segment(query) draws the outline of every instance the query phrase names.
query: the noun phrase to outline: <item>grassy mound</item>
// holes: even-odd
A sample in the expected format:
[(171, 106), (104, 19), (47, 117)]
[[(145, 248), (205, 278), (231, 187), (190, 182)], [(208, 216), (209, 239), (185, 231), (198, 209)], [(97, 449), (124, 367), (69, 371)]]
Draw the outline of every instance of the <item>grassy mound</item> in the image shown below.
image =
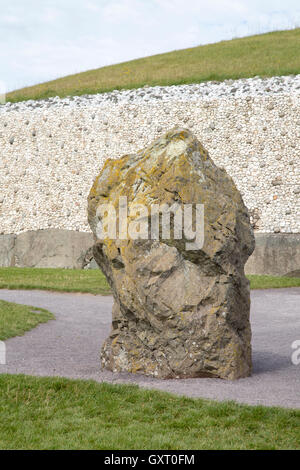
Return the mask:
[(116, 89), (129, 89), (141, 87), (147, 84), (151, 86), (158, 85), (168, 85), (192, 83), (197, 83), (209, 80), (235, 79), (255, 76), (268, 77), (276, 75), (300, 74), (300, 28), (292, 30), (279, 31), (190, 48), (152, 56), (84, 72), (68, 76), (12, 92), (7, 95), (7, 101), (16, 102), (31, 99), (40, 99), (55, 96), (61, 97), (78, 95), (99, 93)]

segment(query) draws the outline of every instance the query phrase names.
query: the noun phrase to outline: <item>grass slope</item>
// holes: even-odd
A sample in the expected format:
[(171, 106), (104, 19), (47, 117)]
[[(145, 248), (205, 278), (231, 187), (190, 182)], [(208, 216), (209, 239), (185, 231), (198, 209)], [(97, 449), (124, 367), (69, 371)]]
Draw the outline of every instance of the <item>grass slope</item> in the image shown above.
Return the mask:
[(256, 76), (267, 77), (278, 75), (296, 74), (300, 73), (300, 28), (292, 30), (280, 31), (258, 35), (170, 52), (84, 72), (68, 76), (8, 93), (7, 100), (14, 102), (32, 99), (41, 99), (56, 95), (62, 97), (73, 95), (91, 94), (125, 88), (129, 89), (141, 87), (145, 85), (168, 85), (188, 83), (197, 83), (209, 80), (235, 79)]
[[(103, 273), (99, 270), (84, 270), (51, 268), (0, 268), (0, 288), (13, 289), (37, 289), (53, 291), (72, 292), (77, 292), (106, 295), (112, 293)], [(300, 287), (300, 278), (293, 278), (270, 276), (249, 275), (250, 289), (256, 289), (294, 287)]]
[(22, 335), (26, 332), (37, 326), (38, 324), (46, 322), (51, 319), (54, 319), (53, 314), (44, 309), (18, 304), (7, 302), (0, 299), (0, 340), (5, 340), (9, 338)]
[(157, 391), (140, 389), (136, 386), (100, 384), (90, 381), (78, 381), (59, 378), (36, 378), (28, 376), (0, 375), (0, 449), (124, 449), (161, 449), (165, 450), (178, 449), (300, 449), (300, 410), (292, 410), (259, 406), (255, 407), (228, 402), (219, 403), (206, 400), (181, 397)]

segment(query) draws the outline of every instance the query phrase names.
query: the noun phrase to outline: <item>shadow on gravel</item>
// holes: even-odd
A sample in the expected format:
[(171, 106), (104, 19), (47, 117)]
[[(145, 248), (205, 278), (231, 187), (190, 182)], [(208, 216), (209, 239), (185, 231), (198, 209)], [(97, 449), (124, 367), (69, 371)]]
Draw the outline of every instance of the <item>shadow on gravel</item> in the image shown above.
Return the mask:
[(269, 372), (284, 369), (292, 365), (290, 359), (286, 356), (264, 351), (253, 351), (252, 357), (253, 367), (253, 373), (257, 374)]

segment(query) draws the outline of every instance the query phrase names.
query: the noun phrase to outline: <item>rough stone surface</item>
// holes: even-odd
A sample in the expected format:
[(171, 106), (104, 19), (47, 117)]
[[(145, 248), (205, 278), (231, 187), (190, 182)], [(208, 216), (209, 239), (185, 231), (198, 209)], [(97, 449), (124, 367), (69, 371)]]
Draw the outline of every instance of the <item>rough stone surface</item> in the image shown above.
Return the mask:
[(51, 229), (47, 230), (30, 231), (20, 234), (16, 237), (14, 251), (14, 265), (20, 267), (38, 267), (77, 268), (81, 268), (83, 258), (86, 252), (91, 245), (93, 241), (91, 234), (87, 233), (74, 232), (65, 230)]
[(0, 267), (9, 267), (14, 266), (14, 252), (15, 242), (16, 236), (12, 234), (13, 235), (0, 235)]
[(296, 273), (300, 271), (300, 234), (292, 234), (276, 233), (272, 234), (258, 233), (255, 236), (256, 245), (253, 253), (250, 257), (245, 266), (245, 273), (250, 274), (265, 275), (299, 277)]
[[(256, 246), (254, 251), (246, 263), (245, 268), (245, 274), (277, 275), (282, 276), (299, 277), (300, 273), (300, 234), (260, 233), (255, 233)], [(82, 240), (87, 240), (83, 247), (77, 242), (80, 237), (76, 231), (68, 231), (68, 241), (63, 248), (58, 242), (57, 246), (59, 246), (60, 256), (52, 256), (47, 258), (47, 266), (53, 268), (61, 267), (70, 268), (99, 269), (99, 265), (95, 262), (91, 249), (85, 250), (86, 246), (93, 244), (93, 235), (82, 232)], [(0, 235), (0, 267), (15, 266), (15, 253), (16, 239), (22, 234), (16, 235)], [(23, 262), (29, 262), (21, 267), (31, 266), (31, 256), (22, 257)], [(61, 239), (61, 232), (67, 231), (57, 229), (55, 235), (57, 240)], [(69, 246), (77, 247), (70, 254)], [(44, 245), (45, 252), (44, 257), (48, 251), (48, 247)], [(62, 260), (66, 261), (62, 267)], [(52, 240), (50, 245), (54, 246)]]
[[(249, 286), (244, 274), (244, 264), (254, 249), (254, 238), (248, 213), (240, 194), (233, 181), (224, 170), (216, 167), (206, 151), (194, 136), (187, 129), (173, 129), (145, 149), (117, 160), (107, 160), (90, 191), (88, 207), (88, 218), (95, 237), (94, 256), (110, 283), (114, 297), (112, 332), (102, 348), (101, 358), (102, 366), (113, 371), (126, 371), (163, 378), (188, 377), (217, 377), (232, 379), (248, 376), (251, 372), (251, 332), (249, 320)], [(186, 204), (199, 203), (204, 204), (204, 244), (201, 250), (186, 250), (185, 240), (175, 240), (171, 230), (171, 238), (166, 240), (135, 240), (130, 238), (126, 240), (98, 239), (100, 221), (96, 211), (100, 204), (111, 203), (117, 208), (120, 196), (127, 196), (128, 203), (143, 203), (150, 210), (151, 204)]]

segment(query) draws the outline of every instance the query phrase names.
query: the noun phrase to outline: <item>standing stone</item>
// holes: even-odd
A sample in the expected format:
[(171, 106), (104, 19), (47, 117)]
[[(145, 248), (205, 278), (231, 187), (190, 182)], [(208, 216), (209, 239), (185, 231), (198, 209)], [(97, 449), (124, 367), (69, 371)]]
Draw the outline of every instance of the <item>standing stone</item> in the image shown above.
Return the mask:
[[(112, 330), (101, 350), (101, 363), (104, 368), (117, 372), (125, 371), (162, 378), (217, 377), (228, 379), (235, 379), (248, 376), (251, 372), (251, 330), (249, 320), (250, 301), (249, 284), (244, 274), (244, 265), (254, 249), (254, 239), (247, 210), (233, 181), (224, 170), (217, 167), (201, 144), (188, 130), (175, 128), (156, 140), (148, 147), (134, 154), (124, 156), (117, 160), (108, 159), (91, 188), (88, 200), (89, 223), (94, 234), (95, 244), (93, 249), (94, 257), (106, 276), (114, 294)], [(105, 238), (100, 229), (108, 219), (106, 214), (99, 215), (99, 207), (103, 204), (111, 204), (116, 208), (117, 224), (119, 223), (119, 196), (127, 196), (128, 208), (134, 203), (146, 205), (149, 213), (152, 204), (178, 204), (182, 211), (185, 204), (204, 204), (204, 243), (200, 249), (187, 249), (188, 238), (185, 234), (182, 239), (176, 239), (172, 229), (170, 239), (163, 239), (161, 220), (159, 227), (159, 239), (136, 239), (132, 236), (125, 240)], [(150, 217), (140, 213), (140, 222), (150, 222)], [(174, 216), (171, 220), (175, 226), (179, 222)]]

